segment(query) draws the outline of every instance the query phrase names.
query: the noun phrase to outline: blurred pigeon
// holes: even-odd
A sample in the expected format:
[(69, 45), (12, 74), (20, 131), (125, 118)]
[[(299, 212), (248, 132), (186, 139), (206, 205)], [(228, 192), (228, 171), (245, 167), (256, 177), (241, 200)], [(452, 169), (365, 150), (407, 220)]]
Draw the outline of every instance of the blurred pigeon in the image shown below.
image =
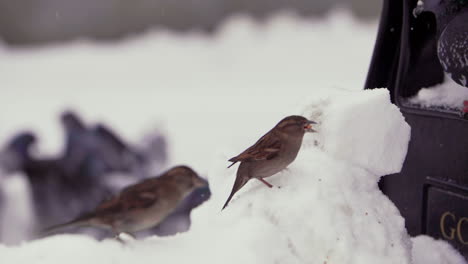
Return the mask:
[[(36, 139), (35, 135), (30, 132), (21, 132), (16, 135), (8, 142), (4, 148), (0, 153), (0, 180), (5, 174), (9, 175), (23, 170), (24, 166), (30, 159), (30, 150), (31, 146), (35, 143)], [(2, 224), (2, 222), (10, 222), (10, 219), (5, 218), (9, 215), (4, 211), (8, 209), (5, 207), (5, 196), (3, 192), (6, 190), (0, 187), (0, 227)], [(4, 238), (3, 235), (5, 234), (0, 233), (0, 238)], [(0, 182), (3, 185), (4, 182)]]
[(454, 81), (463, 86), (468, 87), (468, 0), (448, 0), (444, 1), (436, 0), (419, 0), (413, 14), (417, 16), (421, 13), (427, 11), (434, 13), (437, 23), (437, 54), (440, 62), (444, 70)]
[(99, 154), (106, 164), (107, 168), (110, 172), (118, 171), (119, 172), (133, 172), (137, 168), (142, 166), (144, 161), (144, 157), (132, 149), (115, 133), (109, 128), (102, 124), (97, 124), (93, 130), (93, 133), (96, 138), (98, 149)]
[(83, 175), (87, 175), (87, 173), (82, 171), (83, 165), (89, 158), (89, 154), (94, 152), (95, 144), (93, 141), (92, 137), (82, 121), (73, 111), (66, 111), (61, 116), (61, 121), (65, 134), (65, 144), (62, 159), (64, 168), (67, 172), (67, 176)]
[(463, 86), (468, 87), (468, 8), (465, 8), (465, 12), (452, 19), (450, 22), (441, 34), (438, 43), (438, 56), (444, 70), (454, 81)]
[(64, 153), (62, 160), (69, 176), (76, 177), (80, 177), (83, 181), (87, 180), (93, 182), (97, 181), (106, 182), (106, 177), (112, 173), (129, 173), (132, 178), (140, 176), (133, 173), (133, 169), (141, 166), (138, 155), (128, 147), (121, 138), (109, 128), (101, 124), (96, 125), (93, 129), (87, 128), (75, 113), (68, 111), (62, 115), (62, 122), (66, 136), (66, 143)]
[(155, 131), (144, 138), (144, 146), (138, 149), (141, 154), (148, 163), (156, 162), (162, 165), (166, 163), (168, 158), (167, 151), (167, 143), (165, 138), (159, 131)]
[(0, 166), (5, 172), (10, 173), (22, 170), (27, 162), (31, 159), (30, 155), (30, 151), (31, 147), (36, 141), (36, 136), (31, 132), (21, 132), (14, 136), (7, 144), (0, 155)]

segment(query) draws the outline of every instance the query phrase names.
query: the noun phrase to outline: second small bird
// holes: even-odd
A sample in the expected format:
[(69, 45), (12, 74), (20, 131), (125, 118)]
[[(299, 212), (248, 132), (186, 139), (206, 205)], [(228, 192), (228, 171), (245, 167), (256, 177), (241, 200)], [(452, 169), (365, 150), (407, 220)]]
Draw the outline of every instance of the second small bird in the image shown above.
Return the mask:
[(239, 190), (252, 178), (256, 178), (271, 188), (273, 186), (262, 178), (271, 176), (281, 171), (294, 161), (300, 149), (305, 132), (317, 132), (312, 129), (312, 124), (317, 124), (301, 116), (288, 116), (282, 120), (272, 129), (263, 136), (253, 145), (237, 156), (233, 157), (229, 161), (233, 162), (228, 168), (238, 162), (241, 162), (237, 172), (236, 179), (232, 190), (226, 202), (223, 207), (223, 209), (227, 206), (235, 193)]
[(100, 204), (95, 210), (67, 223), (54, 226), (47, 229), (44, 233), (49, 233), (63, 228), (87, 226), (97, 227), (111, 230), (117, 237), (121, 233), (127, 233), (129, 234), (155, 226), (165, 219), (178, 205), (184, 198), (197, 188), (207, 186), (207, 181), (199, 177), (196, 172), (186, 166), (178, 166), (169, 170), (160, 176), (153, 178), (149, 178), (143, 181), (125, 188), (116, 196)]

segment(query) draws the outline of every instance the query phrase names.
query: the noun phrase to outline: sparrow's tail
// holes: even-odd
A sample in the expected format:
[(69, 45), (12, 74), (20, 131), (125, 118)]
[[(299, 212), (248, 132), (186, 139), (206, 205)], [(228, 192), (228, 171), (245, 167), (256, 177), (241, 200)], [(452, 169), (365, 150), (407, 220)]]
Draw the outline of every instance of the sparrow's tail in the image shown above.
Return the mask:
[(232, 162), (232, 164), (231, 164), (226, 168), (230, 168), (231, 167), (239, 161), (237, 158), (237, 157), (238, 156), (234, 157), (228, 160), (230, 162)]
[(55, 232), (61, 230), (68, 228), (75, 227), (89, 226), (90, 224), (91, 216), (89, 215), (84, 215), (86, 216), (78, 217), (78, 218), (68, 222), (51, 226), (41, 231), (41, 235), (45, 236)]
[(223, 210), (229, 203), (232, 198), (236, 192), (242, 188), (248, 181), (251, 178), (248, 178), (243, 172), (242, 174), (240, 168), (237, 173), (236, 179), (234, 185), (230, 194), (222, 209)]

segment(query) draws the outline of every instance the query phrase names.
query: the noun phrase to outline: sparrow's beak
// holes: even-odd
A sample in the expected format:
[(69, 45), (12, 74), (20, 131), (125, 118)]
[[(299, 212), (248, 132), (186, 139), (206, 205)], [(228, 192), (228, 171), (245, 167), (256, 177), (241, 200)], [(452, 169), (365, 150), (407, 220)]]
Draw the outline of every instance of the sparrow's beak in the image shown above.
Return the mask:
[(199, 187), (203, 187), (208, 186), (208, 181), (206, 179), (200, 178), (196, 178), (195, 182), (194, 182), (196, 187), (198, 188)]
[(307, 132), (318, 132), (312, 128), (313, 123), (314, 124), (318, 124), (316, 122), (308, 120), (304, 126), (304, 130)]

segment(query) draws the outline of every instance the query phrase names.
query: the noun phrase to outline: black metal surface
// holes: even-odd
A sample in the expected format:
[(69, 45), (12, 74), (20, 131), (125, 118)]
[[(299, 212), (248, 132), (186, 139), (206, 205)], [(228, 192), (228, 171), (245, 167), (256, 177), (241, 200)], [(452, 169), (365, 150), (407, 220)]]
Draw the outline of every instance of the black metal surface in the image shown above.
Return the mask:
[[(410, 234), (414, 236), (425, 232), (425, 206), (426, 202), (425, 187), (436, 182), (448, 189), (454, 191), (468, 189), (468, 178), (466, 174), (468, 170), (468, 149), (460, 146), (468, 146), (468, 138), (463, 135), (468, 135), (468, 123), (464, 120), (457, 120), (440, 117), (407, 112), (403, 111), (405, 118), (412, 129), (408, 153), (401, 173), (386, 176), (381, 181), (381, 188), (397, 206), (406, 220), (406, 225)], [(468, 212), (468, 202), (465, 206)]]
[(431, 186), (426, 189), (427, 193), (427, 211), (426, 232), (433, 237), (447, 240), (456, 248), (462, 252), (468, 251), (468, 212), (465, 205), (468, 204), (468, 192), (453, 191), (440, 187)]
[[(400, 45), (400, 39), (402, 24), (402, 3), (399, 1), (384, 1), (377, 37), (369, 69), (365, 86), (367, 88), (376, 88), (393, 86), (392, 83), (394, 79), (393, 73), (397, 71)], [(393, 99), (393, 90), (390, 90)]]
[[(440, 31), (437, 26), (437, 18), (433, 13), (425, 12), (416, 17), (412, 14), (418, 0), (387, 0), (385, 2), (371, 64), (365, 86), (368, 89), (386, 87), (390, 90), (393, 102), (399, 106), (407, 122), (411, 127), (411, 138), (406, 159), (400, 173), (384, 177), (379, 184), (380, 188), (396, 205), (405, 219), (406, 227), (411, 235), (426, 234), (449, 241), (453, 245), (468, 259), (468, 247), (464, 244), (468, 239), (468, 177), (468, 121), (460, 117), (456, 112), (425, 109), (414, 107), (407, 104), (405, 99), (415, 94), (422, 88), (435, 85), (444, 81), (444, 72), (437, 55), (437, 43)], [(446, 212), (444, 225), (441, 230), (441, 218)], [(451, 230), (455, 230), (453, 240)], [(442, 234), (447, 229), (448, 235)]]

